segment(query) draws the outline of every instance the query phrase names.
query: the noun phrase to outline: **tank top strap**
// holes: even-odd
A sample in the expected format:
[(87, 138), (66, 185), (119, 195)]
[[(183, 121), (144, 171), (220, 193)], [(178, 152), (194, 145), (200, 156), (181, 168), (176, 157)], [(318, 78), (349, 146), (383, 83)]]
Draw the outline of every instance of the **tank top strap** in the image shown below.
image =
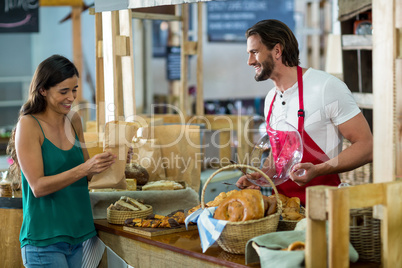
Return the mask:
[(46, 138), (45, 134), (38, 119), (34, 116), (31, 114), (31, 115), (38, 123), (44, 136), (44, 138)]
[(72, 127), (74, 131), (76, 138), (78, 138), (78, 135), (76, 130), (72, 122), (68, 116), (65, 117), (69, 120)]

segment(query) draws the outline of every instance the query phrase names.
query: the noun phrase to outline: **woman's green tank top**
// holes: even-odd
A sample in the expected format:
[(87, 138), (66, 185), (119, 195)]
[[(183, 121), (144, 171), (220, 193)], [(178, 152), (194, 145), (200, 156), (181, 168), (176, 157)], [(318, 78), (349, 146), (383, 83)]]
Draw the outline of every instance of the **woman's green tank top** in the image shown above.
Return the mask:
[[(23, 222), (20, 233), (20, 237), (21, 247), (27, 244), (38, 246), (45, 246), (59, 242), (66, 242), (72, 245), (80, 243), (96, 235), (93, 219), (89, 196), (87, 178), (85, 177), (70, 185), (58, 191), (43, 197), (37, 198), (33, 195), (32, 191), (23, 173), (21, 171), (22, 179)], [(77, 134), (75, 134), (75, 145), (69, 150), (62, 150), (55, 146), (51, 141), (47, 139), (38, 120), (33, 116), (38, 122), (42, 130), (44, 137), (44, 141), (41, 147), (45, 176), (55, 175), (76, 167), (84, 162), (83, 154)]]

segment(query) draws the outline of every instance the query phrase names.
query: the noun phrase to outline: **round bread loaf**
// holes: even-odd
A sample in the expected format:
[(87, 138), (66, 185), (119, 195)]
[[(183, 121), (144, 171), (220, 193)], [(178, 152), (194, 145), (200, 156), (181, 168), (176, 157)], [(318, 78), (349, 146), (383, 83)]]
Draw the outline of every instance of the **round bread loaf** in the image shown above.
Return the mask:
[(265, 210), (263, 197), (261, 191), (253, 189), (245, 189), (233, 194), (225, 199), (217, 208), (214, 214), (215, 219), (231, 221), (232, 222), (244, 221), (258, 219), (263, 218)]
[(130, 164), (126, 164), (125, 173), (126, 178), (131, 179), (129, 178), (133, 178), (137, 180), (137, 185), (144, 185), (148, 182), (149, 178), (149, 175), (146, 169), (142, 166), (137, 164), (131, 163)]

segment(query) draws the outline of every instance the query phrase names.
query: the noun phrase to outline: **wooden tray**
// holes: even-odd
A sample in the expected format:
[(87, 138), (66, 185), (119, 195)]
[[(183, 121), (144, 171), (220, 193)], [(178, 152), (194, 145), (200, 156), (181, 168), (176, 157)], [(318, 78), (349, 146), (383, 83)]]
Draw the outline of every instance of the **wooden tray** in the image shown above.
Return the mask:
[(188, 226), (187, 230), (184, 224), (182, 227), (174, 228), (149, 228), (137, 227), (123, 226), (123, 230), (137, 234), (151, 237), (168, 234), (193, 230), (197, 230), (197, 226), (198, 225), (192, 224)]

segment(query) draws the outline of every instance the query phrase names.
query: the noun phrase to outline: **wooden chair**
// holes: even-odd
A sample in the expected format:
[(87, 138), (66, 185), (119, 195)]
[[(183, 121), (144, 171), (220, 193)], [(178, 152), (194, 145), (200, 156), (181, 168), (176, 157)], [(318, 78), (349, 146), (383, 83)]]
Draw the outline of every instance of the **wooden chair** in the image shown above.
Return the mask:
[[(402, 248), (402, 230), (401, 226), (402, 218), (402, 182), (367, 184), (341, 188), (318, 186), (307, 188), (307, 222), (306, 245), (306, 267), (315, 267), (319, 268), (324, 267), (336, 268), (341, 267), (349, 267), (349, 259), (350, 209), (355, 208), (361, 208), (377, 206), (373, 211), (377, 211), (375, 218), (381, 218), (382, 260), (382, 267), (400, 267), (402, 261), (400, 255)], [(326, 231), (326, 220), (328, 220), (329, 235), (327, 244)]]

